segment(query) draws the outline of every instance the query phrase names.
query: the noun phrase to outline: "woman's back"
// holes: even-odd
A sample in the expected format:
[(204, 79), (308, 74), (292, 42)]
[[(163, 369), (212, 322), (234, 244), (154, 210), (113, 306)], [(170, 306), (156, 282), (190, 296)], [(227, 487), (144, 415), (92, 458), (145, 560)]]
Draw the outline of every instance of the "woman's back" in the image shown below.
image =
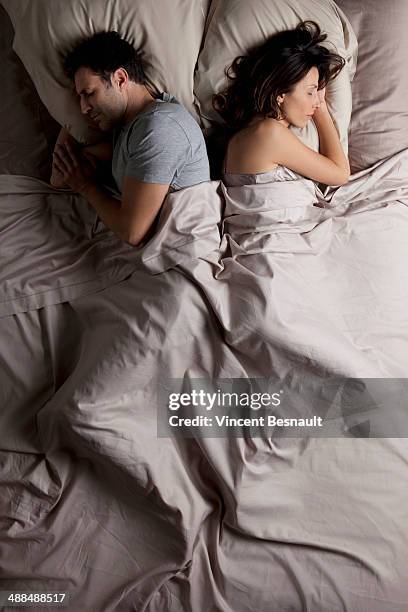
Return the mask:
[(275, 160), (271, 146), (272, 132), (278, 131), (277, 137), (281, 130), (286, 130), (274, 119), (262, 119), (254, 119), (247, 127), (241, 130), (232, 137), (228, 144), (225, 157), (224, 166), (224, 174), (259, 174), (271, 171), (277, 167), (279, 163)]

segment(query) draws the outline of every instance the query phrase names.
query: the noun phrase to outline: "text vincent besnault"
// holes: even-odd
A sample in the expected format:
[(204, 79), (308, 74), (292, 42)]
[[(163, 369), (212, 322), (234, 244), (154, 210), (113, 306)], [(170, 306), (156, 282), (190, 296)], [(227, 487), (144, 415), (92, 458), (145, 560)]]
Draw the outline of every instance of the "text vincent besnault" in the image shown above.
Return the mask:
[[(323, 418), (315, 415), (310, 418), (281, 418), (273, 415), (254, 417), (230, 417), (226, 415), (221, 416), (215, 415), (215, 419), (217, 426), (222, 427), (291, 427), (323, 427)], [(169, 416), (169, 424), (173, 427), (213, 427), (213, 418), (208, 416), (200, 415), (188, 418), (175, 415)]]

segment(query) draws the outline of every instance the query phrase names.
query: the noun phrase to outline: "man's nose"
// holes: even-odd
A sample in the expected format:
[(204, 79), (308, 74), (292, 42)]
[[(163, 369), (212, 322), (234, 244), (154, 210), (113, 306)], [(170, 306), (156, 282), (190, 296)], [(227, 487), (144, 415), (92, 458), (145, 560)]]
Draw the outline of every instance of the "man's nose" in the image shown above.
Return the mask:
[(80, 99), (80, 105), (81, 111), (83, 114), (87, 114), (91, 109), (91, 107), (87, 101), (82, 96)]

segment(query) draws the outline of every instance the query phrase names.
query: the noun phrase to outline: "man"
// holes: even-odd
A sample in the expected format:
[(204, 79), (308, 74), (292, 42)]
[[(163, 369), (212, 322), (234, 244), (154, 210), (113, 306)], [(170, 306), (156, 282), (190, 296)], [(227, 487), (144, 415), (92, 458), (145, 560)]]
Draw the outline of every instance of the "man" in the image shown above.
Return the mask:
[[(140, 56), (133, 47), (115, 32), (101, 32), (79, 44), (67, 57), (65, 63), (66, 72), (74, 81), (82, 113), (103, 132), (112, 132), (113, 142), (87, 147), (79, 154), (76, 142), (62, 130), (54, 151), (52, 182), (54, 186), (67, 185), (80, 194), (93, 206), (106, 226), (131, 245), (138, 246), (145, 240), (168, 192), (210, 180), (208, 160), (204, 139), (201, 130), (193, 118), (175, 98), (164, 92), (155, 99), (148, 89)], [(112, 173), (122, 197), (120, 202), (94, 181), (94, 168), (90, 161), (94, 157), (107, 160), (112, 155)]]

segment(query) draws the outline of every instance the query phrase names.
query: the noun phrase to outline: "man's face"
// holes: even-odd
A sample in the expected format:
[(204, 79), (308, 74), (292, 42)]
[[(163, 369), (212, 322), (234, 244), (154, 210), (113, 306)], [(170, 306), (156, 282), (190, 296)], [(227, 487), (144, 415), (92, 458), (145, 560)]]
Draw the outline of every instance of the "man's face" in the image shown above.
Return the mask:
[(81, 112), (95, 125), (102, 131), (109, 131), (116, 126), (120, 125), (126, 110), (126, 97), (118, 85), (115, 75), (112, 75), (111, 83), (108, 83), (90, 69), (86, 67), (82, 67), (77, 70), (74, 78), (76, 91), (80, 98), (80, 102)]

